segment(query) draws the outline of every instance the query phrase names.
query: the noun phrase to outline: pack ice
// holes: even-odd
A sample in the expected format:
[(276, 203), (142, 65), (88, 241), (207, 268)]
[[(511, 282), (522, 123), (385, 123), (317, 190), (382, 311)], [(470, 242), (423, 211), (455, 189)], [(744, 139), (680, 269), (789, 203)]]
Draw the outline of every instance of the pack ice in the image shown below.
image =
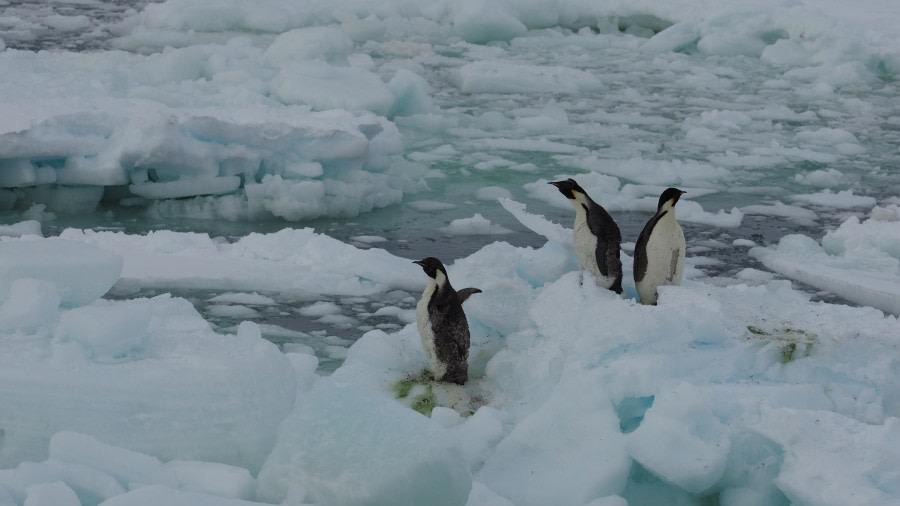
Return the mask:
[[(362, 249), (307, 230), (250, 235), (231, 245), (217, 244), (200, 234), (174, 233), (146, 236), (66, 230), (62, 239), (25, 235), (0, 241), (14, 267), (3, 278), (0, 335), (3, 341), (0, 500), (10, 504), (364, 504), (530, 505), (557, 504), (702, 504), (709, 500), (728, 505), (849, 504), (883, 505), (897, 503), (896, 471), (900, 456), (894, 449), (900, 411), (896, 317), (874, 308), (821, 303), (770, 274), (749, 269), (724, 284), (689, 268), (684, 285), (662, 289), (658, 307), (635, 302), (633, 284), (626, 282), (624, 298), (583, 281), (573, 257), (571, 231), (528, 212), (523, 205), (506, 199), (503, 207), (548, 242), (537, 250), (496, 242), (449, 266), (451, 278), (462, 286), (476, 285), (485, 292), (465, 303), (473, 337), (469, 383), (464, 387), (420, 381), (402, 398), (397, 386), (419, 376), (427, 364), (414, 323), (392, 333), (370, 330), (349, 348), (345, 362), (330, 376), (317, 375), (314, 355), (282, 352), (261, 337), (257, 325), (245, 321), (234, 336), (216, 334), (187, 301), (169, 296), (117, 301), (96, 298), (125, 271), (128, 285), (164, 286), (191, 256), (204, 259), (208, 274), (219, 272), (242, 254), (248, 268), (234, 273), (230, 282), (246, 291), (263, 289), (272, 279), (259, 273), (270, 269), (299, 289), (322, 290), (324, 279), (341, 294), (372, 296), (382, 290), (419, 290), (423, 284), (413, 263), (377, 249)], [(843, 236), (872, 256), (896, 256), (893, 242), (878, 239), (897, 232), (892, 208), (881, 208), (865, 223), (851, 217), (821, 244), (836, 256)], [(296, 261), (323, 254), (345, 261), (312, 277)], [(801, 263), (807, 251), (778, 245), (771, 253)], [(66, 294), (68, 283), (85, 288), (77, 300)], [(147, 252), (154, 255), (153, 269), (128, 266), (145, 262)], [(42, 261), (47, 269), (25, 269)]]

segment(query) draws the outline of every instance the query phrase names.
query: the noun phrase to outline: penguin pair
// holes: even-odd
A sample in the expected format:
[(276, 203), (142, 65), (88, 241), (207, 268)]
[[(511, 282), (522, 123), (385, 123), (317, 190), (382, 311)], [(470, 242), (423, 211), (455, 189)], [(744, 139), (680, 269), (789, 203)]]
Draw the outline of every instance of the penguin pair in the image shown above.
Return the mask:
[[(657, 287), (664, 285), (676, 285), (681, 284), (685, 254), (685, 241), (682, 229), (675, 218), (674, 206), (684, 192), (675, 188), (668, 188), (660, 195), (656, 213), (642, 229), (635, 247), (633, 269), (635, 284), (641, 303), (655, 305), (657, 301)], [(576, 181), (569, 179), (547, 183), (556, 186), (575, 208), (574, 239), (575, 252), (581, 269), (594, 275), (598, 285), (622, 294), (622, 268), (619, 254), (621, 239), (619, 228), (606, 210), (592, 200)]]
[(435, 380), (460, 384), (465, 384), (468, 378), (468, 353), (470, 345), (470, 335), (466, 317), (461, 304), (473, 294), (483, 292), (477, 288), (467, 288), (457, 291), (451, 286), (446, 270), (441, 261), (432, 256), (412, 263), (419, 264), (430, 279), (416, 308), (416, 321), (423, 347), (432, 373)]

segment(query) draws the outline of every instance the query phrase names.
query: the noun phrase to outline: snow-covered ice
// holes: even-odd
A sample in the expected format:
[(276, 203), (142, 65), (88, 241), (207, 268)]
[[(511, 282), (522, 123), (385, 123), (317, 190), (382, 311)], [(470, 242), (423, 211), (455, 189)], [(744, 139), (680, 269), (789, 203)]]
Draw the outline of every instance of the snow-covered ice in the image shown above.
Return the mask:
[[(10, 291), (18, 280), (41, 280), (53, 282), (61, 303), (71, 307), (80, 306), (93, 301), (106, 293), (119, 278), (123, 263), (121, 258), (105, 249), (97, 248), (87, 244), (52, 238), (41, 241), (8, 241), (0, 242), (0, 254), (4, 260), (0, 267), (0, 299), (12, 304), (16, 302), (16, 297), (10, 297)], [(15, 228), (23, 229), (21, 225)]]
[[(0, 17), (0, 164), (0, 504), (17, 506), (396, 505), (538, 506), (900, 504), (896, 442), (900, 425), (900, 182), (895, 171), (900, 128), (896, 79), (900, 72), (900, 6), (886, 0), (850, 4), (830, 0), (553, 2), (456, 0), (400, 1), (172, 0), (115, 4), (88, 2), (12, 2)], [(689, 239), (685, 282), (662, 289), (658, 306), (640, 306), (628, 275), (622, 297), (582, 281), (572, 249), (571, 208), (546, 181), (572, 176), (621, 223), (624, 269), (630, 272), (634, 239), (667, 185), (688, 191), (676, 211)], [(464, 387), (430, 382), (412, 310), (425, 282), (409, 257), (442, 256), (455, 284), (484, 290), (464, 304), (472, 335), (469, 382)]]
[(260, 498), (279, 504), (300, 488), (321, 504), (425, 504), (446, 505), (463, 504), (468, 496), (472, 478), (462, 451), (451, 434), (438, 425), (393, 400), (390, 392), (374, 388), (360, 388), (359, 384), (342, 384), (337, 375), (333, 381), (320, 381), (305, 397), (297, 410), (281, 424), (277, 446), (260, 472), (258, 480)]
[[(92, 245), (117, 254), (122, 265), (121, 283), (169, 289), (179, 287), (278, 292), (300, 292), (329, 295), (365, 295), (385, 291), (391, 288), (417, 289), (424, 284), (413, 276), (414, 266), (379, 249), (365, 251), (309, 229), (285, 229), (273, 234), (251, 234), (231, 243), (217, 241), (206, 234), (159, 231), (140, 236), (116, 232), (68, 229), (61, 233), (62, 238), (82, 244)], [(409, 269), (397, 270), (399, 264)]]
[(493, 224), (486, 218), (477, 212), (475, 215), (469, 218), (462, 218), (451, 221), (449, 225), (441, 229), (444, 232), (449, 235), (486, 235), (495, 234), (499, 235), (511, 233), (511, 230), (499, 225)]
[[(896, 348), (900, 336), (896, 319), (875, 309), (814, 302), (787, 282), (748, 274), (721, 287), (696, 278), (661, 292), (660, 305), (651, 308), (579, 281), (568, 232), (508, 200), (503, 205), (551, 238), (542, 248), (519, 248), (499, 241), (449, 266), (459, 286), (476, 284), (485, 292), (465, 303), (473, 334), (473, 376), (459, 399), (476, 399), (467, 417), (447, 408), (436, 408), (429, 420), (395, 399), (395, 382), (418, 373), (427, 364), (412, 323), (392, 333), (372, 329), (349, 348), (343, 365), (329, 377), (315, 376), (316, 359), (290, 362), (248, 321), (231, 337), (214, 334), (186, 301), (166, 296), (115, 302), (98, 300), (70, 310), (28, 298), (45, 313), (39, 326), (5, 330), (4, 409), (1, 484), (17, 502), (30, 495), (67, 496), (59, 481), (86, 503), (108, 498), (123, 504), (145, 504), (156, 499), (202, 503), (215, 495), (233, 501), (419, 504), (440, 497), (448, 504), (490, 504), (503, 498), (513, 504), (584, 503), (615, 497), (641, 504), (642, 498), (683, 497), (757, 498), (755, 504), (819, 503), (818, 466), (828, 466), (852, 447), (856, 465), (840, 478), (879, 505), (895, 493), (883, 483), (895, 458), (883, 453), (884, 436), (821, 447), (810, 442), (833, 436), (813, 423), (792, 422), (805, 437), (789, 437), (771, 417), (796, 412), (791, 420), (834, 419), (824, 430), (875, 431), (895, 425), (900, 406)], [(848, 221), (840, 230), (894, 253), (875, 226), (898, 224), (892, 207), (874, 212), (877, 223)], [(402, 278), (410, 262), (398, 258), (380, 266), (385, 278)], [(311, 315), (334, 316), (340, 307), (319, 301), (305, 309)], [(233, 293), (222, 301), (267, 302), (260, 295)], [(46, 245), (58, 239), (9, 239), (0, 244)], [(256, 238), (285, 246), (296, 244), (288, 234)], [(209, 266), (230, 261), (200, 246)], [(358, 249), (362, 264), (388, 254)], [(296, 253), (309, 253), (329, 242), (322, 236)], [(171, 251), (158, 270), (178, 265), (178, 255)], [(118, 235), (118, 243), (140, 244), (145, 237)], [(171, 241), (194, 241), (192, 234), (171, 234)], [(70, 402), (71, 388), (77, 388), (79, 401)], [(289, 256), (272, 263), (292, 265)], [(352, 279), (350, 271), (331, 275)], [(53, 420), (49, 427), (33, 420)]]
[(894, 315), (900, 315), (900, 208), (893, 204), (885, 208), (875, 207), (868, 218), (861, 222), (857, 217), (850, 217), (835, 230), (827, 232), (820, 243), (810, 237), (796, 234), (783, 237), (775, 247), (753, 248), (750, 252), (768, 268), (791, 278), (834, 293), (859, 304), (872, 306)]

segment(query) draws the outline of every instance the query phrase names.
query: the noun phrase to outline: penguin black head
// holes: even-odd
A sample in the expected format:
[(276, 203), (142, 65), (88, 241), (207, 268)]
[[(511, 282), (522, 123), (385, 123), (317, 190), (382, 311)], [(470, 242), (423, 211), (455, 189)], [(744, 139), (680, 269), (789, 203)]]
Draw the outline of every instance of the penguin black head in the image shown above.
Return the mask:
[(574, 179), (570, 178), (565, 180), (548, 182), (548, 184), (555, 185), (565, 197), (572, 200), (576, 199), (574, 192), (578, 192), (585, 195), (586, 193), (578, 184)]
[(446, 271), (441, 261), (434, 257), (428, 257), (422, 260), (412, 262), (419, 265), (420, 265), (428, 276), (432, 278), (437, 278), (437, 272), (439, 271), (443, 273), (444, 277), (446, 277)]
[(663, 191), (659, 199), (657, 211), (658, 212), (663, 209), (664, 205), (671, 202), (670, 207), (674, 207), (677, 202), (682, 194), (687, 192), (680, 190), (676, 188), (670, 187)]

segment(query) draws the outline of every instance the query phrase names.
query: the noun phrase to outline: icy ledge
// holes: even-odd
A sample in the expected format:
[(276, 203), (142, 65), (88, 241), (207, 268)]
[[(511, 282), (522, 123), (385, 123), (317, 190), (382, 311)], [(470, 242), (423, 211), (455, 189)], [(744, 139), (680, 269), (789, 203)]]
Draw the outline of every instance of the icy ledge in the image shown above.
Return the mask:
[[(4, 351), (0, 356), (0, 452), (0, 468), (46, 459), (51, 437), (61, 431), (75, 431), (102, 439), (105, 443), (151, 454), (158, 458), (212, 461), (258, 470), (274, 444), (276, 427), (293, 407), (295, 382), (291, 364), (275, 345), (262, 339), (257, 325), (245, 322), (234, 337), (217, 335), (187, 300), (167, 296), (121, 301), (95, 300), (116, 282), (123, 260), (116, 255), (83, 243), (54, 239), (0, 242), (3, 270), (0, 274), (0, 338)], [(5, 481), (0, 477), (0, 504)]]
[(850, 217), (835, 230), (827, 232), (820, 243), (810, 237), (796, 234), (783, 237), (777, 246), (753, 248), (750, 252), (768, 268), (788, 277), (830, 292), (862, 305), (872, 306), (894, 315), (900, 315), (900, 207), (894, 204), (884, 207), (876, 207), (870, 212), (870, 217), (862, 222), (857, 217)]
[(314, 111), (302, 106), (269, 107), (250, 104), (231, 108), (173, 108), (147, 99), (108, 99), (21, 101), (0, 104), (3, 119), (0, 123), (0, 187), (0, 207), (22, 206), (34, 201), (48, 204), (51, 211), (91, 212), (109, 187), (116, 188), (123, 205), (149, 205), (156, 214), (202, 216), (235, 220), (276, 216), (289, 220), (311, 219), (322, 216), (352, 216), (398, 202), (402, 196), (401, 179), (388, 173), (392, 157), (402, 152), (402, 141), (394, 124), (378, 115), (340, 110)]

